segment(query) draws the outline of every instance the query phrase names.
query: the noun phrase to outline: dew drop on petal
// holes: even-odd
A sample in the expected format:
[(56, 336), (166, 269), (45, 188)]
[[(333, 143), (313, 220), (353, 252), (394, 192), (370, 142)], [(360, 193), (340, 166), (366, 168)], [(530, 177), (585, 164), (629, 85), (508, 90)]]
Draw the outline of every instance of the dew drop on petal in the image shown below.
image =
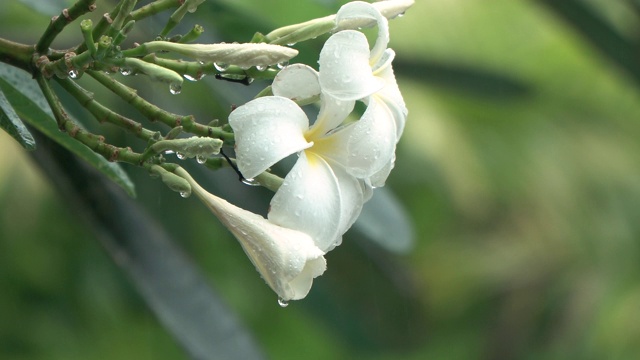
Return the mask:
[(180, 196), (184, 198), (190, 197), (191, 193), (190, 191), (180, 191)]
[(229, 65), (225, 63), (221, 62), (214, 62), (214, 65), (215, 69), (221, 72), (225, 71), (228, 69)]
[(200, 164), (202, 164), (206, 163), (207, 159), (206, 157), (201, 155), (197, 155), (196, 157), (196, 161)]
[(121, 67), (119, 70), (120, 74), (123, 76), (127, 76), (131, 75), (132, 71), (132, 69), (125, 67)]
[(165, 149), (164, 154), (172, 154), (175, 152), (172, 150), (166, 150)]
[(178, 83), (171, 83), (169, 87), (170, 89), (170, 93), (174, 95), (180, 94), (180, 93), (182, 89), (182, 85)]
[(265, 71), (267, 67), (267, 66), (262, 65), (259, 65), (255, 66), (256, 70), (259, 71)]
[(245, 184), (251, 186), (260, 186), (260, 183), (256, 180), (252, 178), (244, 178), (240, 181)]
[(70, 78), (74, 79), (78, 78), (78, 74), (79, 75), (77, 70), (71, 69), (73, 70), (69, 70), (68, 75)]
[(288, 66), (289, 62), (287, 61), (284, 61), (277, 63), (277, 68), (282, 69), (283, 69)]
[(177, 158), (181, 160), (187, 159), (186, 158), (186, 156), (184, 154), (177, 152), (176, 155)]
[(281, 298), (279, 298), (278, 301), (278, 305), (283, 308), (287, 307), (289, 305), (287, 301)]

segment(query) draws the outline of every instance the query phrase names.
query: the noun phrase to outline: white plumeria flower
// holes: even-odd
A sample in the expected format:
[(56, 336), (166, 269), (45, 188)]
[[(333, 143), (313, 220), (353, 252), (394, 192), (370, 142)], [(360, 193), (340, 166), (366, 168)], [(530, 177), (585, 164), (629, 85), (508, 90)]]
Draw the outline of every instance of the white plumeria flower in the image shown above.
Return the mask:
[(324, 252), (315, 245), (311, 237), (305, 233), (276, 225), (261, 216), (235, 206), (203, 189), (185, 170), (179, 168), (175, 173), (186, 179), (192, 187), (192, 192), (198, 196), (233, 234), (240, 243), (243, 249), (262, 277), (266, 282), (283, 301), (296, 300), (302, 299), (308, 294), (314, 278), (321, 275), (326, 269), (326, 262), (323, 256)]
[[(355, 102), (337, 100), (330, 97), (323, 98), (317, 119), (311, 127), (303, 110), (292, 100), (283, 96), (270, 96), (256, 99), (234, 110), (229, 117), (229, 122), (235, 133), (237, 165), (243, 175), (248, 178), (255, 177), (282, 159), (294, 153), (299, 153), (299, 158), (272, 199), (268, 219), (277, 224), (305, 232), (311, 236), (319, 248), (326, 252), (340, 243), (342, 234), (351, 226), (361, 211), (367, 193), (363, 179), (356, 174), (372, 175), (381, 169), (376, 160), (375, 143), (368, 142), (369, 134), (357, 131), (355, 124), (341, 125), (353, 108)], [(291, 65), (286, 73), (298, 80), (301, 96), (314, 95), (318, 88), (317, 72), (303, 65)], [(280, 82), (278, 78), (274, 81), (274, 91), (278, 92)]]

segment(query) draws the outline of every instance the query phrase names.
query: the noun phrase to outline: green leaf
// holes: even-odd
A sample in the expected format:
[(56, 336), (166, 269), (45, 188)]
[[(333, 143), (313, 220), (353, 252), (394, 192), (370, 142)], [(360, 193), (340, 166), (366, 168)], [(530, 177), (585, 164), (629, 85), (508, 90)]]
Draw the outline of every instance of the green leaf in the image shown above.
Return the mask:
[(380, 188), (375, 190), (372, 198), (366, 203), (360, 216), (353, 227), (367, 237), (366, 238), (379, 245), (387, 250), (397, 253), (406, 253), (411, 250), (414, 244), (414, 234), (412, 226), (404, 209), (393, 194), (387, 188)]
[(0, 91), (0, 127), (3, 129), (24, 147), (25, 149), (30, 151), (35, 150), (36, 146), (35, 140), (24, 124), (22, 122), (2, 91)]
[(204, 360), (211, 359), (236, 359), (261, 360), (265, 358), (259, 346), (234, 312), (224, 301), (217, 291), (209, 285), (209, 280), (168, 234), (162, 225), (152, 219), (137, 202), (127, 197), (100, 174), (52, 142), (41, 141), (42, 134), (35, 133), (40, 145), (38, 150), (30, 153), (57, 189), (78, 218), (85, 221), (94, 234), (114, 260), (129, 276), (142, 297), (164, 326), (184, 348), (192, 359)]
[[(558, 16), (569, 24), (584, 38), (600, 52), (620, 67), (628, 72), (637, 83), (640, 84), (640, 66), (637, 55), (640, 50), (640, 47), (635, 39), (627, 38), (624, 34), (620, 32), (610, 23), (591, 5), (587, 1), (567, 0), (560, 1), (550, 0), (535, 0), (546, 6)], [(637, 8), (637, 0), (633, 5)]]
[(26, 122), (45, 135), (86, 161), (124, 189), (132, 197), (136, 197), (134, 184), (119, 164), (110, 162), (87, 147), (59, 130), (49, 107), (35, 81), (24, 72), (5, 64), (0, 64), (0, 90), (3, 91), (16, 113)]

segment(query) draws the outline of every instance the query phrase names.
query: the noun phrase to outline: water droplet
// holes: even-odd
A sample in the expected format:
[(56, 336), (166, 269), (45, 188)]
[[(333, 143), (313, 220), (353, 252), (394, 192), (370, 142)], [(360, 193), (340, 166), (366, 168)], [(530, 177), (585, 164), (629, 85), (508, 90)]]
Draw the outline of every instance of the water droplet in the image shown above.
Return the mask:
[(277, 62), (277, 67), (280, 69), (284, 69), (287, 65), (288, 67), (289, 62), (287, 61), (283, 61), (278, 63)]
[(252, 83), (254, 80), (254, 78), (248, 77), (246, 78), (244, 79), (246, 80), (244, 80), (247, 85)]
[(242, 179), (242, 183), (243, 183), (250, 186), (260, 186), (260, 183), (256, 180), (252, 178), (244, 178)]
[(167, 150), (163, 152), (165, 153), (163, 154), (172, 154), (175, 152), (172, 150)]
[(193, 82), (201, 80), (205, 75), (201, 73), (194, 76), (188, 74), (184, 74), (183, 76), (186, 80), (193, 81)]
[(255, 66), (256, 70), (259, 71), (264, 71), (268, 68), (266, 67), (268, 66), (259, 65)]
[(170, 93), (174, 95), (180, 94), (182, 88), (181, 84), (177, 83), (171, 83), (170, 86)]
[(289, 305), (287, 301), (281, 298), (279, 298), (278, 301), (278, 305), (283, 308), (287, 307)]
[(176, 155), (177, 158), (181, 160), (182, 160), (186, 159), (186, 155), (185, 155), (182, 153), (177, 152)]
[(196, 157), (196, 161), (200, 164), (202, 164), (206, 163), (207, 159), (207, 157), (201, 155), (197, 155)]
[(121, 67), (119, 70), (120, 74), (123, 76), (128, 76), (132, 74), (132, 69), (130, 68), (125, 67)]
[(180, 196), (184, 198), (190, 197), (191, 193), (190, 191), (180, 191)]
[(405, 14), (405, 12), (400, 12), (402, 13), (399, 13), (396, 17), (400, 18), (404, 16)]
[(214, 62), (214, 66), (218, 71), (223, 72), (227, 70), (229, 66), (228, 64), (220, 62)]
[(288, 46), (293, 46), (297, 43), (294, 42), (292, 43), (285, 44)]
[(77, 70), (73, 69), (71, 70), (69, 70), (68, 75), (70, 78), (74, 79), (78, 78), (78, 74), (79, 75)]

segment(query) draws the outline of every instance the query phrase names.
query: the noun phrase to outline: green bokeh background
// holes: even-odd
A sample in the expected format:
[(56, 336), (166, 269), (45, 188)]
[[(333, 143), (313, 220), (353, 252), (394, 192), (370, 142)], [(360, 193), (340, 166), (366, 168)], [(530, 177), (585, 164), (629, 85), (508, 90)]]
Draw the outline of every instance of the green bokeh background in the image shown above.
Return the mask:
[[(539, 0), (418, 0), (405, 16), (390, 21), (391, 46), (396, 52), (395, 72), (410, 113), (397, 153), (397, 161), (387, 186), (405, 208), (415, 231), (415, 246), (405, 254), (393, 254), (370, 242), (355, 230), (347, 233), (341, 246), (327, 255), (329, 270), (316, 281), (308, 298), (282, 309), (235, 241), (195, 199), (184, 200), (139, 169), (125, 166), (136, 183), (141, 202), (195, 261), (272, 359), (634, 359), (640, 357), (640, 120), (638, 81)], [(187, 359), (185, 353), (156, 320), (123, 272), (112, 261), (22, 149), (3, 132), (0, 138), (0, 359)], [(343, 2), (322, 0), (210, 0), (184, 21), (188, 29), (194, 20), (204, 26), (211, 41), (247, 41), (253, 33), (334, 13)], [(197, 83), (185, 83), (182, 95), (172, 96), (166, 91), (140, 90), (144, 97), (177, 112), (194, 113), (201, 119), (225, 118), (231, 103), (243, 103), (260, 90), (260, 84), (248, 88), (207, 78)], [(15, 0), (0, 4), (0, 36), (33, 44), (49, 19)], [(640, 16), (632, 0), (583, 0), (585, 4), (621, 34), (635, 41), (640, 38)], [(229, 171), (202, 173), (215, 179), (217, 193), (259, 211), (266, 210), (269, 192), (240, 185)], [(299, 46), (302, 60), (314, 66), (323, 38)], [(135, 37), (153, 36), (164, 24), (158, 19), (137, 24)], [(78, 31), (67, 29), (55, 45), (73, 44), (81, 38)], [(101, 128), (117, 140), (126, 139), (117, 129)], [(110, 9), (109, 2), (98, 1), (97, 16)], [(238, 15), (254, 28), (236, 22)], [(136, 114), (124, 106), (123, 113)]]

